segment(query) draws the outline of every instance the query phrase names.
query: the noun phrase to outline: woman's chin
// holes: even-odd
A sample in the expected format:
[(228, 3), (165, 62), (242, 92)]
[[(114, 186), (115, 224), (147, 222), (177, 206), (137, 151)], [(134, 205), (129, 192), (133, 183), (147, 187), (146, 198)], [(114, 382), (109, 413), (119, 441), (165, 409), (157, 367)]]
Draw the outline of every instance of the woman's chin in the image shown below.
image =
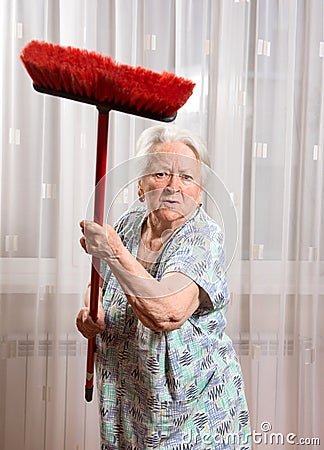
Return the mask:
[(179, 210), (175, 208), (163, 207), (154, 212), (161, 220), (168, 222), (173, 222), (180, 221), (180, 223), (184, 222), (190, 215), (191, 214), (186, 215), (184, 212)]

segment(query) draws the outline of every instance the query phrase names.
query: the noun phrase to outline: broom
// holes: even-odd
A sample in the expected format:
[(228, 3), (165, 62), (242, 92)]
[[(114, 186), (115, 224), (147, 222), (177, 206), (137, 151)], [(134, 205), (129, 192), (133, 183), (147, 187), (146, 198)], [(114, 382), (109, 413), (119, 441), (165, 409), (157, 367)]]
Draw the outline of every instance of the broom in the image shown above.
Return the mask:
[[(192, 93), (194, 86), (193, 81), (178, 77), (172, 73), (166, 72), (158, 73), (139, 66), (134, 67), (118, 63), (108, 56), (104, 56), (98, 53), (71, 47), (64, 47), (49, 43), (33, 40), (22, 49), (20, 57), (28, 73), (33, 81), (33, 87), (38, 92), (89, 104), (97, 106), (98, 112), (97, 150), (96, 163), (94, 209), (94, 221), (101, 225), (103, 224), (105, 189), (105, 183), (99, 183), (106, 172), (109, 111), (114, 110), (164, 122), (171, 122), (176, 118), (177, 110), (184, 105)], [(100, 259), (92, 256), (90, 307), (90, 314), (93, 320), (97, 322), (98, 301), (100, 274)], [(88, 340), (85, 398), (88, 402), (92, 400), (93, 392), (94, 358), (96, 337)]]

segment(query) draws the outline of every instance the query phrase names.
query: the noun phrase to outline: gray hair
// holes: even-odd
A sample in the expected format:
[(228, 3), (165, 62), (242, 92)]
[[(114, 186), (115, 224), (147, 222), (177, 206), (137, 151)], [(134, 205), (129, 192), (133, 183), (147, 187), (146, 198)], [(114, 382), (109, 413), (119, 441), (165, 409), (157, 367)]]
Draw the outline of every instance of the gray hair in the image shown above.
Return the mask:
[[(196, 157), (201, 163), (202, 181), (204, 181), (206, 172), (210, 166), (210, 158), (205, 144), (200, 136), (186, 129), (181, 129), (173, 125), (158, 125), (145, 129), (140, 136), (137, 142), (136, 149), (136, 157), (144, 157), (151, 154), (156, 146), (163, 143), (174, 142), (180, 142), (188, 146), (194, 153)], [(147, 170), (147, 166), (141, 170), (140, 176), (144, 175), (145, 169)]]

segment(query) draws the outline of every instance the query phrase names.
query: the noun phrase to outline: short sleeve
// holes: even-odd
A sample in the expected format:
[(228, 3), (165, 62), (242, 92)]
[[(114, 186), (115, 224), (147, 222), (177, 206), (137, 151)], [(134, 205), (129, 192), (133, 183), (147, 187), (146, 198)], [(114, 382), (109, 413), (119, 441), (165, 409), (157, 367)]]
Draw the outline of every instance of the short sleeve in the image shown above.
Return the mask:
[[(216, 224), (212, 223), (201, 227), (188, 227), (178, 236), (173, 240), (164, 268), (162, 276), (171, 272), (180, 272), (192, 279), (209, 297), (213, 309), (222, 309), (228, 302), (228, 290), (224, 266), (223, 236), (220, 227)], [(210, 306), (203, 311), (199, 307), (199, 313), (208, 312), (212, 309)]]

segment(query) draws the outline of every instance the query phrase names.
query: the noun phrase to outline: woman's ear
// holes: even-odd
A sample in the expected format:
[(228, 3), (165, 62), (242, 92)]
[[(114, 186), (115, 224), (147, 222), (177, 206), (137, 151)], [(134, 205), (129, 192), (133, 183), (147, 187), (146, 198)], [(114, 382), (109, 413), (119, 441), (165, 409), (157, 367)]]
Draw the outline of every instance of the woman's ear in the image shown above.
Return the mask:
[(138, 191), (137, 189), (139, 200), (140, 202), (144, 202), (145, 200), (145, 195), (143, 190), (141, 186), (141, 180), (139, 180), (138, 183)]

